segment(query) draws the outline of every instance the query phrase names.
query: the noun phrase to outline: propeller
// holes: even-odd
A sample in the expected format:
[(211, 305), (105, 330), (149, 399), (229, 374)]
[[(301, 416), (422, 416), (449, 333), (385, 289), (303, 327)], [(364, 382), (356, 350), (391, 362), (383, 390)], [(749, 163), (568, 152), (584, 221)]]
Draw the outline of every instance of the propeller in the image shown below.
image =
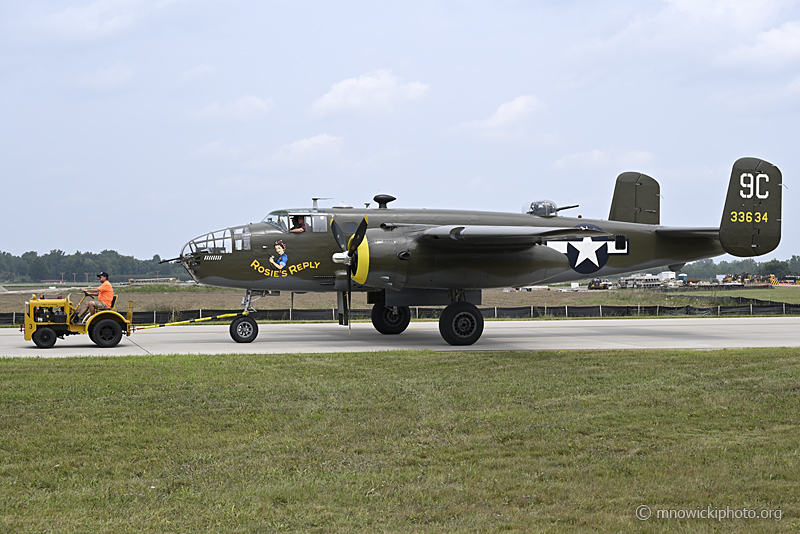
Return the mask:
[(351, 330), (350, 319), (350, 312), (352, 300), (352, 278), (354, 267), (357, 267), (357, 249), (364, 240), (368, 226), (368, 220), (365, 216), (352, 236), (348, 247), (347, 241), (341, 229), (335, 220), (331, 219), (331, 230), (334, 237), (342, 252), (333, 255), (334, 262), (346, 264), (347, 268), (347, 308), (346, 315), (349, 332)]

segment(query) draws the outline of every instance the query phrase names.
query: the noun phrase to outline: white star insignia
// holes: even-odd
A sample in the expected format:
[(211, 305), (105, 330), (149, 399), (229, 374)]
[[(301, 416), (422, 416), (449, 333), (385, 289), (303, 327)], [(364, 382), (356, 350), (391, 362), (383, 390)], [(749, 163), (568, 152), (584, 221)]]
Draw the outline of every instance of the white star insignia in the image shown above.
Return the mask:
[(600, 248), (607, 245), (607, 241), (593, 241), (590, 237), (586, 237), (580, 242), (570, 241), (570, 244), (578, 250), (579, 254), (575, 262), (577, 268), (583, 261), (590, 260), (595, 266), (600, 267), (596, 252)]

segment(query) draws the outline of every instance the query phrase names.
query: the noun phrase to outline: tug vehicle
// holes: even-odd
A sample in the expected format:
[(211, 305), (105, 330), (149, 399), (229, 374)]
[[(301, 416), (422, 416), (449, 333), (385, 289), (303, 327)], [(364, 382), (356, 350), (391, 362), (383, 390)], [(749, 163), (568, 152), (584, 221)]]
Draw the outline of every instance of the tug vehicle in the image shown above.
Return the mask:
[(68, 297), (47, 298), (43, 295), (38, 296), (34, 294), (25, 304), (25, 319), (20, 328), (24, 330), (25, 341), (33, 340), (38, 348), (51, 348), (56, 343), (56, 339), (71, 335), (88, 334), (90, 339), (99, 347), (108, 348), (116, 346), (121, 340), (123, 334), (130, 336), (132, 331), (133, 302), (129, 302), (126, 317), (113, 310), (117, 296), (115, 295), (110, 309), (101, 310), (86, 318), (85, 322), (74, 322), (75, 310), (79, 308), (86, 296), (75, 307)]

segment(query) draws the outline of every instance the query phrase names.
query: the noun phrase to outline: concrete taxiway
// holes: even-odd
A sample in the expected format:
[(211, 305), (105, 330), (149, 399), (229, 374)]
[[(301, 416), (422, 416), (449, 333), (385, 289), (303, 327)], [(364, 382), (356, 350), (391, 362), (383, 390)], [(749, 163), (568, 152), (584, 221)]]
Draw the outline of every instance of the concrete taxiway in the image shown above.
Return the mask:
[(412, 322), (404, 334), (389, 336), (378, 334), (369, 323), (355, 323), (349, 335), (347, 328), (332, 323), (302, 324), (259, 324), (259, 337), (251, 344), (237, 344), (229, 337), (228, 326), (214, 325), (199, 325), (168, 327), (135, 332), (131, 337), (125, 337), (116, 348), (102, 349), (94, 345), (87, 336), (71, 336), (57, 342), (52, 349), (39, 349), (31, 342), (26, 342), (18, 329), (0, 328), (0, 356), (31, 357), (110, 356), (155, 354), (298, 353), (353, 352), (396, 350), (558, 350), (613, 349), (709, 349), (763, 347), (800, 347), (800, 317), (750, 317), (746, 318), (691, 318), (529, 321), (487, 321), (482, 338), (474, 345), (467, 347), (454, 347), (445, 343), (440, 336), (437, 322)]

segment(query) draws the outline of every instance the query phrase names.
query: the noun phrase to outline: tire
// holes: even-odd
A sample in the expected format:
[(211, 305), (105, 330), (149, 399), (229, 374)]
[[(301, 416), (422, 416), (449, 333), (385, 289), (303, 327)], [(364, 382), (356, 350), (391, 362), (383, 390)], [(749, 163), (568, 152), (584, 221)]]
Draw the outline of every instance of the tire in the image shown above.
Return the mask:
[(449, 304), (442, 313), (439, 320), (439, 327), (440, 333), (445, 341), (451, 345), (472, 345), (481, 337), (484, 326), (484, 322), (483, 317), (477, 307), (470, 303), (462, 301)]
[(238, 343), (250, 343), (258, 336), (258, 326), (255, 320), (247, 316), (243, 316), (235, 319), (232, 322), (229, 329), (232, 339)]
[(101, 319), (96, 325), (92, 326), (92, 333), (89, 338), (98, 346), (102, 348), (108, 348), (115, 347), (122, 340), (122, 328), (114, 319)]
[(371, 313), (371, 317), (372, 323), (375, 329), (382, 334), (393, 335), (399, 334), (406, 330), (410, 322), (410, 310), (408, 306), (399, 306), (395, 307), (385, 306), (379, 302), (373, 306)]
[(38, 348), (50, 348), (54, 346), (57, 337), (55, 331), (49, 327), (40, 327), (33, 333), (32, 339)]

